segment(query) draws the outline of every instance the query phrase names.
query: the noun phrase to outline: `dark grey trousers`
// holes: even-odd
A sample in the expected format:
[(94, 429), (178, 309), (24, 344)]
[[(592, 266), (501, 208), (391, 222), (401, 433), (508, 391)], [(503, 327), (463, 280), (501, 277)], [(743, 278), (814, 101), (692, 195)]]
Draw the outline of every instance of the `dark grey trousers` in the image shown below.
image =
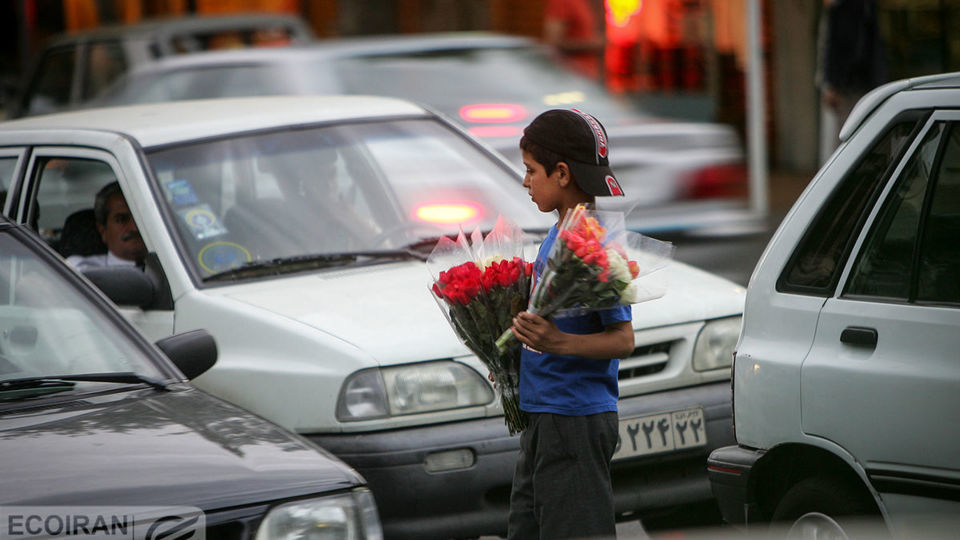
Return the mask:
[(508, 540), (527, 540), (569, 538), (615, 538), (616, 532), (614, 503), (610, 475), (610, 462), (616, 447), (618, 434), (618, 417), (616, 411), (587, 416), (566, 416), (542, 413), (529, 414), (529, 426), (521, 435), (519, 456), (513, 480), (508, 527)]

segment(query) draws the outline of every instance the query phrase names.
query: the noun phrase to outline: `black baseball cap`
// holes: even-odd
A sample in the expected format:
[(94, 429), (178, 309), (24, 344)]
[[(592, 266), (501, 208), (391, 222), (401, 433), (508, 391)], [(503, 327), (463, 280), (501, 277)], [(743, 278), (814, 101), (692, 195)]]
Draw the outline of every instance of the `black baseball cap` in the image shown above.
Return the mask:
[(523, 131), (526, 139), (561, 156), (561, 161), (567, 163), (578, 186), (586, 193), (596, 196), (624, 196), (623, 191), (609, 166), (608, 154), (609, 150), (607, 134), (603, 126), (595, 117), (576, 109), (552, 109), (539, 114)]

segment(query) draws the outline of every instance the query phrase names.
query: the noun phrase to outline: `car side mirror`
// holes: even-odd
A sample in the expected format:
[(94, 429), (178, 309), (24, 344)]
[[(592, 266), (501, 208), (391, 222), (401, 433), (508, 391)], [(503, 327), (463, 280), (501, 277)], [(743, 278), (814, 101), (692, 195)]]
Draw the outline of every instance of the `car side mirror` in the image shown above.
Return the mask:
[(207, 330), (199, 329), (174, 335), (158, 340), (155, 344), (178, 368), (190, 381), (207, 371), (216, 364), (218, 354), (218, 349), (214, 338)]
[(171, 292), (164, 273), (156, 254), (152, 252), (146, 256), (143, 269), (130, 266), (89, 268), (82, 271), (83, 275), (95, 285), (115, 303), (119, 306), (137, 306), (143, 309), (172, 310), (174, 306)]
[(82, 271), (83, 275), (95, 285), (115, 303), (119, 306), (148, 306), (153, 304), (157, 294), (153, 281), (140, 269), (136, 267), (125, 267), (103, 267), (86, 269)]

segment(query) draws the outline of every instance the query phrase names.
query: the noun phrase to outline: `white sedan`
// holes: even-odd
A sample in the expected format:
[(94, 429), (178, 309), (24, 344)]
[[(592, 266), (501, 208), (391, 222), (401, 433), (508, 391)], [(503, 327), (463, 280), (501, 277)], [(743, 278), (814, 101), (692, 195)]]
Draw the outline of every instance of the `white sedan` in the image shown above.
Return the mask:
[[(536, 240), (556, 219), (538, 212), (519, 183), (513, 168), (462, 130), (415, 104), (390, 98), (352, 96), (242, 98), (121, 107), (44, 116), (0, 124), (0, 178), (7, 193), (4, 210), (12, 218), (31, 225), (64, 254), (104, 250), (90, 224), (76, 228), (77, 216), (89, 215), (98, 189), (117, 179), (148, 250), (144, 272), (127, 266), (90, 275), (152, 339), (204, 327), (216, 338), (220, 353), (217, 365), (195, 381), (198, 386), (307, 436), (358, 469), (374, 491), (387, 537), (468, 536), (503, 533), (518, 438), (509, 436), (484, 366), (458, 340), (428, 291), (429, 275), (423, 260), (439, 236), (493, 225), (499, 213), (511, 217)], [(613, 470), (619, 513), (634, 513), (712, 499), (704, 467), (710, 449), (733, 443), (730, 423), (729, 354), (737, 336), (745, 291), (732, 283), (678, 262), (661, 272), (668, 291), (665, 297), (633, 308), (637, 350), (620, 364), (622, 441)], [(683, 438), (676, 425), (688, 426)]]

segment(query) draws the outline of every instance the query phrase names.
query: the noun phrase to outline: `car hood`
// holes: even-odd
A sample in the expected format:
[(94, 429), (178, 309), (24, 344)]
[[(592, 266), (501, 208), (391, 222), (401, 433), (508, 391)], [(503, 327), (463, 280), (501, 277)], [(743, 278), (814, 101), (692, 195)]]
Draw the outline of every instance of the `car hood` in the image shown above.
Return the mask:
[(371, 356), (382, 365), (455, 357), (470, 354), (457, 338), (429, 290), (432, 281), (424, 262), (399, 262), (332, 270), (253, 283), (232, 287), (227, 297), (300, 322), (352, 344)]
[[(381, 365), (387, 365), (453, 357), (471, 354), (454, 333), (428, 287), (432, 282), (426, 266), (419, 262), (399, 262), (368, 267), (331, 271), (236, 286), (226, 295), (234, 299), (301, 322), (352, 344), (370, 354)], [(649, 277), (665, 289), (667, 294), (660, 298), (634, 307), (635, 328), (657, 327), (736, 314), (742, 312), (744, 289), (726, 280), (675, 261)]]
[(309, 495), (356, 486), (363, 482), (357, 473), (332, 456), (276, 426), (198, 390), (188, 387), (178, 391), (141, 390), (85, 396), (78, 401), (58, 402), (48, 397), (44, 402), (50, 405), (0, 412), (0, 441), (4, 456), (3, 473), (0, 477), (0, 505), (196, 506), (204, 511)]

